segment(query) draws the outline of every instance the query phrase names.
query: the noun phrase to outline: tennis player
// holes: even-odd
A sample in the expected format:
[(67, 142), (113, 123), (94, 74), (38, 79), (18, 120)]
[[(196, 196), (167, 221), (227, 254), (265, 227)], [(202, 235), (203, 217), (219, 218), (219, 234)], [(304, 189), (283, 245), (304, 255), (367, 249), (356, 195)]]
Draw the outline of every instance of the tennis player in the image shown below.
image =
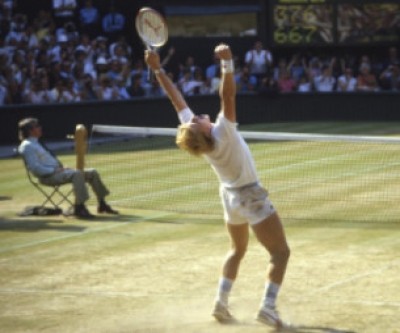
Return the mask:
[(271, 259), (261, 307), (257, 316), (257, 320), (278, 329), (287, 326), (281, 320), (276, 309), (276, 299), (284, 277), (290, 253), (281, 221), (265, 190), (259, 182), (253, 158), (247, 145), (237, 130), (236, 115), (236, 87), (234, 77), (234, 66), (230, 46), (221, 43), (215, 49), (215, 55), (220, 59), (221, 67), (221, 82), (219, 94), (221, 101), (221, 110), (214, 124), (207, 115), (195, 115), (188, 106), (182, 95), (160, 66), (160, 59), (157, 53), (149, 50), (145, 51), (145, 60), (154, 73), (157, 79), (167, 94), (177, 112), (181, 124), (178, 129), (176, 140), (177, 145), (182, 149), (196, 156), (203, 155), (218, 176), (220, 183), (220, 195), (224, 211), (224, 217), (231, 240), (231, 248), (223, 265), (222, 274), (219, 281), (213, 316), (220, 322), (225, 322), (233, 319), (228, 309), (228, 299), (234, 282), (237, 276), (240, 264), (245, 254), (249, 239), (249, 224), (259, 241), (269, 253)]

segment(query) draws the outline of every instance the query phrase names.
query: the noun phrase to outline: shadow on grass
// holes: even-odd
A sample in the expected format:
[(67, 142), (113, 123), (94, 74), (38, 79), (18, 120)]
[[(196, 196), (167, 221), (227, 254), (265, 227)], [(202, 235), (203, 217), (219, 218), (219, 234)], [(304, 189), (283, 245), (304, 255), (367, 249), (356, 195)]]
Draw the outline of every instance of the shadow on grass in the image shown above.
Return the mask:
[(330, 327), (310, 326), (298, 326), (294, 328), (294, 329), (286, 331), (278, 331), (280, 332), (284, 332), (303, 333), (356, 333), (358, 332), (350, 330), (342, 329), (337, 329)]
[(12, 197), (8, 196), (0, 196), (0, 201), (11, 200), (12, 200)]
[[(306, 326), (301, 325), (297, 326), (291, 326), (287, 328), (275, 329), (268, 332), (281, 333), (356, 333), (358, 332), (350, 330), (342, 329), (338, 329), (330, 327), (318, 326)], [(224, 325), (241, 326), (257, 326), (260, 324), (254, 323), (255, 324), (244, 323), (233, 318), (232, 319), (220, 322), (219, 323)]]
[(0, 231), (20, 231), (37, 232), (43, 230), (53, 230), (67, 232), (83, 232), (86, 228), (85, 226), (65, 224), (62, 223), (63, 221), (59, 219), (51, 218), (46, 218), (36, 217), (34, 218), (18, 219), (14, 219), (0, 218)]

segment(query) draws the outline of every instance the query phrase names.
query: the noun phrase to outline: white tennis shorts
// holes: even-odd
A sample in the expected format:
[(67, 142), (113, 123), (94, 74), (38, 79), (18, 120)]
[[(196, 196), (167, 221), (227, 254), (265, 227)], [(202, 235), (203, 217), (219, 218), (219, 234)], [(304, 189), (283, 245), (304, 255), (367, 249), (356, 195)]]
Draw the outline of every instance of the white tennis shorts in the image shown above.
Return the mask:
[(255, 183), (238, 188), (232, 189), (220, 187), (220, 195), (224, 211), (224, 219), (227, 224), (241, 224), (248, 223), (252, 225), (262, 221), (274, 213), (275, 213), (275, 209), (268, 197), (268, 192), (259, 184)]

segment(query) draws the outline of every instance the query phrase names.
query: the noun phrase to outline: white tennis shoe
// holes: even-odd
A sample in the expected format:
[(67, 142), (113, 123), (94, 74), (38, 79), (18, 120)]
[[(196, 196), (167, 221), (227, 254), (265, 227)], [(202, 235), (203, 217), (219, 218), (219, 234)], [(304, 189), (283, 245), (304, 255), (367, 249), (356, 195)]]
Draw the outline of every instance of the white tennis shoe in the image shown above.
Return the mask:
[(228, 322), (233, 320), (233, 317), (226, 306), (221, 303), (222, 302), (217, 301), (215, 304), (214, 310), (213, 310), (212, 314), (216, 319), (217, 321), (222, 322)]
[(263, 306), (259, 311), (256, 319), (260, 322), (264, 324), (272, 327), (278, 330), (279, 330), (292, 327), (288, 324), (286, 324), (280, 319), (279, 314), (275, 307)]

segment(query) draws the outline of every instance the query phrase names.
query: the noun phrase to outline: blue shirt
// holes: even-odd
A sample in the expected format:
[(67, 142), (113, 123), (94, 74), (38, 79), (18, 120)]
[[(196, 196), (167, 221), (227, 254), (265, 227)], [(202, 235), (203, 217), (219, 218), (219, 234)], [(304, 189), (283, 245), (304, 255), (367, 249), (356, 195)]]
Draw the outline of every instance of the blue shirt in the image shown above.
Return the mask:
[(18, 148), (18, 152), (23, 156), (28, 168), (36, 177), (40, 177), (47, 176), (53, 174), (60, 165), (59, 161), (47, 150), (39, 143), (37, 138), (31, 137), (26, 139), (22, 142)]
[(80, 10), (80, 19), (82, 23), (86, 25), (96, 23), (98, 19), (99, 15), (97, 8), (91, 7), (85, 7)]
[(107, 33), (117, 32), (123, 30), (125, 23), (125, 18), (122, 14), (118, 13), (110, 13), (106, 15), (105, 15), (102, 21), (102, 23), (103, 31)]

